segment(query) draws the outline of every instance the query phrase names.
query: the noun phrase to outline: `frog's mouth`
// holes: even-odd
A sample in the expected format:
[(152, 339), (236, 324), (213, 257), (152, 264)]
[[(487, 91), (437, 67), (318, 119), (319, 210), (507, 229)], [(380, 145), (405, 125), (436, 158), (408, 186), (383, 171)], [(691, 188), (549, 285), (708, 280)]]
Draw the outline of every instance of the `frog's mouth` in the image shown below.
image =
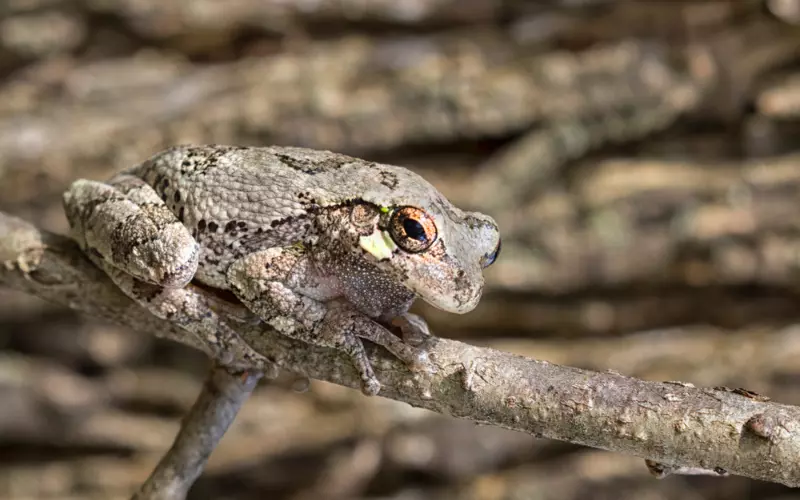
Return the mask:
[(454, 268), (440, 262), (429, 266), (420, 266), (418, 275), (409, 277), (407, 284), (422, 300), (439, 309), (448, 312), (458, 314), (465, 314), (475, 309), (481, 297), (484, 284), (482, 274), (470, 275), (468, 271), (460, 270), (454, 272), (449, 270)]
[(464, 314), (473, 311), (478, 303), (481, 295), (482, 287), (470, 287), (470, 289), (462, 289), (456, 290), (451, 294), (442, 295), (427, 293), (421, 293), (417, 292), (421, 299), (429, 304), (441, 310), (452, 313), (459, 314)]

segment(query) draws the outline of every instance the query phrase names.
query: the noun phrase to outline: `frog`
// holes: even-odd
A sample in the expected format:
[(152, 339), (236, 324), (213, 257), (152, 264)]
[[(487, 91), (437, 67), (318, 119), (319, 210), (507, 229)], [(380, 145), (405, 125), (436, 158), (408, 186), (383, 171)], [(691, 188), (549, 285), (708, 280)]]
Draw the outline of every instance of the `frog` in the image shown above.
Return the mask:
[(286, 337), (343, 352), (351, 361), (366, 395), (378, 394), (381, 386), (367, 355), (363, 339), (382, 347), (416, 373), (432, 369), (427, 346), (433, 337), (424, 319), (409, 311), (416, 298), (447, 312), (463, 314), (475, 309), (485, 288), (483, 271), (495, 261), (502, 247), (498, 226), (489, 215), (458, 209), (428, 181), (407, 168), (365, 160), (334, 152), (289, 146), (173, 145), (104, 181), (76, 179), (62, 195), (71, 235), (83, 251), (127, 296), (157, 317), (171, 321), (203, 343), (210, 355), (221, 363), (254, 362), (261, 356), (239, 338), (226, 315), (204, 289), (218, 290), (232, 295), (248, 314)]

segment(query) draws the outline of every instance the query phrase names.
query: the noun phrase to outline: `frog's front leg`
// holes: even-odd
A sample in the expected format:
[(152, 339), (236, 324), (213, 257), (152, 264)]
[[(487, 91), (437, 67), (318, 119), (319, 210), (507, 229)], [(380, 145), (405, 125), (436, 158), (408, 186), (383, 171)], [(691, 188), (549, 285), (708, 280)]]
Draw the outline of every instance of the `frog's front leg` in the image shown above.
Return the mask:
[(74, 182), (64, 196), (64, 204), (74, 238), (94, 263), (100, 267), (125, 294), (159, 318), (167, 319), (195, 335), (210, 355), (224, 364), (237, 360), (244, 360), (252, 366), (263, 366), (268, 360), (248, 347), (213, 309), (208, 295), (188, 284), (197, 271), (199, 246), (186, 228), (151, 187), (141, 179), (130, 175), (119, 175), (106, 184), (84, 180)]
[(283, 335), (315, 345), (332, 348), (345, 352), (351, 359), (362, 380), (362, 391), (369, 395), (377, 394), (380, 386), (371, 366), (359, 337), (373, 342), (384, 347), (416, 371), (427, 367), (426, 352), (407, 345), (389, 331), (345, 302), (331, 299), (338, 295), (324, 278), (317, 277), (310, 259), (302, 248), (295, 247), (282, 248), (272, 248), (253, 253), (238, 260), (229, 269), (227, 278), (230, 288), (245, 305)]
[(400, 329), (404, 342), (411, 345), (420, 346), (429, 339), (431, 338), (431, 333), (426, 321), (420, 316), (416, 314), (406, 312), (398, 315), (387, 318), (381, 318), (386, 320), (394, 326)]

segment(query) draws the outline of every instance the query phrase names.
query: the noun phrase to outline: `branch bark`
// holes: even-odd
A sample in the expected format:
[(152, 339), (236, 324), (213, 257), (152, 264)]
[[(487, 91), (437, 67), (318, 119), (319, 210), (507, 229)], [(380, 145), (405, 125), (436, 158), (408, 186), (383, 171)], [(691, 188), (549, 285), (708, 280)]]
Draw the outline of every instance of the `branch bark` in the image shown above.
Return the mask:
[[(771, 402), (751, 393), (720, 388), (706, 389), (679, 382), (646, 382), (611, 372), (591, 372), (444, 339), (436, 339), (430, 354), (437, 371), (433, 374), (412, 374), (401, 363), (373, 346), (368, 346), (368, 353), (382, 385), (381, 396), (452, 416), (565, 441), (642, 457), (667, 465), (721, 470), (753, 478), (800, 487), (800, 408)], [(153, 317), (125, 297), (101, 272), (93, 267), (70, 240), (40, 230), (20, 220), (0, 213), (0, 284), (146, 332), (150, 332), (198, 347), (174, 325)], [(258, 325), (238, 325), (238, 332), (250, 345), (283, 368), (356, 389), (360, 382), (347, 357), (331, 350), (314, 347), (281, 336)]]

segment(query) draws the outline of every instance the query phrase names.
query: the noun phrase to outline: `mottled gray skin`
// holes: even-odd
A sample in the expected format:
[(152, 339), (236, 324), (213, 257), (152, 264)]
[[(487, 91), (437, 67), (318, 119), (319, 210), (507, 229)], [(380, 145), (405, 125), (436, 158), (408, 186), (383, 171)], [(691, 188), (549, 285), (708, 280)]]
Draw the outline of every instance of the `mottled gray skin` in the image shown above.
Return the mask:
[[(421, 342), (428, 330), (424, 322), (407, 311), (417, 296), (444, 310), (460, 313), (471, 311), (479, 301), (483, 286), (482, 268), (492, 261), (500, 244), (496, 222), (483, 214), (464, 212), (453, 206), (428, 182), (405, 168), (373, 163), (330, 152), (284, 147), (180, 146), (165, 151), (103, 183), (78, 179), (65, 194), (65, 208), (74, 236), (94, 262), (103, 267), (122, 290), (158, 316), (172, 319), (203, 339), (217, 359), (253, 359), (257, 357), (217, 315), (219, 307), (188, 282), (192, 281), (234, 293), (251, 312), (285, 335), (349, 352), (361, 376), (366, 394), (380, 390), (358, 336), (382, 345), (416, 370), (427, 366), (425, 350), (409, 344)], [(394, 209), (408, 205), (423, 210), (435, 222), (437, 238), (429, 248), (414, 254), (394, 245), (385, 229)], [(387, 246), (378, 237), (379, 252), (362, 242), (370, 236), (385, 235)], [(403, 331), (405, 343), (381, 325), (390, 321)]]

